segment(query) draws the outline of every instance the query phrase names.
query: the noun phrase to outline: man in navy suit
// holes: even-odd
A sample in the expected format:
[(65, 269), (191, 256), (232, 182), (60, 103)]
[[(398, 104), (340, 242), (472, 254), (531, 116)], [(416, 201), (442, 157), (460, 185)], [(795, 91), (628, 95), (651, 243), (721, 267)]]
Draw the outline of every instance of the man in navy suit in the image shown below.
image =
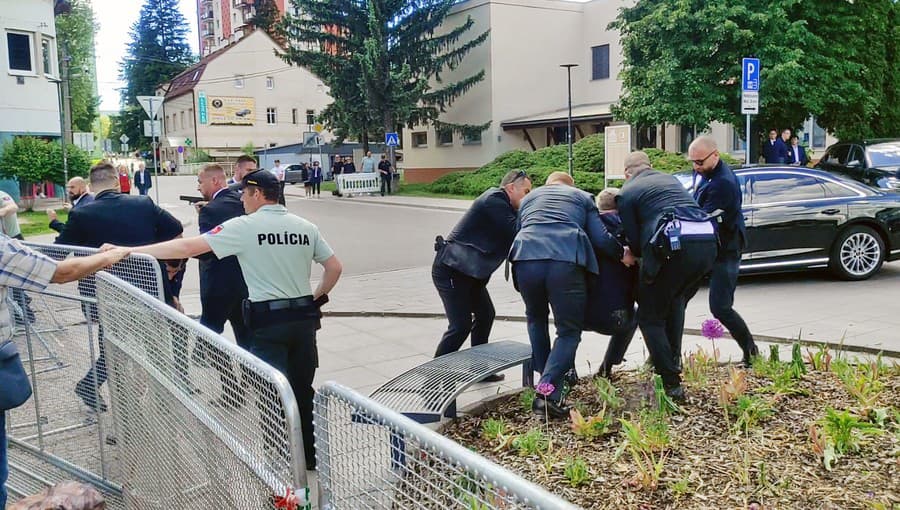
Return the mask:
[(803, 146), (799, 145), (799, 138), (795, 135), (791, 137), (791, 144), (789, 148), (789, 164), (796, 166), (807, 166), (809, 161)]
[[(601, 251), (614, 260), (630, 265), (635, 262), (628, 250), (618, 244), (602, 222), (592, 196), (574, 187), (573, 178), (564, 172), (555, 172), (549, 175), (545, 185), (530, 193), (522, 200), (519, 215), (520, 229), (513, 242), (509, 255), (513, 265), (514, 282), (525, 303), (528, 333), (532, 348), (534, 367), (540, 373), (539, 394), (533, 405), (533, 411), (542, 417), (546, 413), (555, 418), (568, 418), (568, 408), (564, 405), (565, 385), (573, 382), (565, 375), (574, 368), (575, 356), (584, 326), (585, 311), (587, 303), (587, 273), (598, 274), (598, 262), (594, 249)], [(551, 350), (548, 317), (552, 306), (557, 335)]]
[[(114, 166), (103, 162), (90, 170), (90, 186), (96, 193), (94, 202), (71, 211), (65, 228), (56, 239), (56, 244), (80, 246), (99, 248), (105, 243), (115, 244), (121, 246), (137, 246), (169, 240), (182, 236), (182, 224), (172, 215), (158, 206), (148, 197), (120, 194), (118, 173)], [(94, 390), (104, 383), (107, 377), (102, 324), (98, 333), (100, 354), (94, 365), (76, 387), (76, 394), (91, 408), (97, 411), (105, 411), (105, 405)], [(96, 305), (88, 305), (85, 313), (91, 322), (97, 320)], [(79, 290), (84, 296), (93, 297), (93, 289), (79, 282)], [(164, 278), (163, 286), (169, 305), (174, 303), (168, 282)]]
[(730, 332), (743, 351), (743, 365), (750, 366), (752, 357), (759, 353), (747, 324), (733, 308), (734, 296), (741, 259), (742, 251), (746, 244), (746, 231), (742, 208), (742, 191), (737, 178), (728, 166), (719, 156), (716, 142), (711, 137), (703, 136), (694, 140), (689, 147), (688, 156), (692, 162), (694, 170), (701, 177), (695, 187), (693, 197), (701, 208), (709, 214), (717, 210), (723, 211), (718, 229), (719, 247), (709, 282), (709, 303), (711, 312)]
[[(235, 256), (219, 259), (211, 252), (199, 256), (200, 295), (202, 310), (200, 323), (219, 334), (223, 333), (226, 320), (230, 322), (238, 345), (247, 349), (247, 330), (242, 313), (242, 301), (248, 297), (248, 290), (241, 269)], [(201, 234), (207, 233), (231, 218), (241, 216), (245, 213), (239, 192), (228, 188), (224, 169), (215, 163), (204, 167), (198, 175), (198, 189), (207, 202), (198, 204), (198, 227)], [(225, 393), (218, 403), (224, 406), (238, 406), (243, 404), (243, 397), (236, 387), (232, 368), (228, 366), (217, 366)], [(225, 358), (211, 353), (213, 364)], [(200, 352), (205, 353), (209, 346), (200, 346)]]
[(789, 156), (787, 147), (783, 140), (778, 135), (777, 130), (773, 129), (769, 129), (769, 138), (763, 145), (762, 150), (765, 163), (770, 164), (786, 164), (789, 160)]
[[(74, 177), (67, 182), (67, 192), (70, 204), (66, 207), (73, 210), (86, 205), (94, 201), (94, 195), (88, 192), (86, 181), (81, 177)], [(48, 209), (47, 214), (50, 220), (49, 227), (57, 232), (61, 232), (65, 228), (65, 224), (59, 221), (56, 211), (52, 209)]]
[(152, 186), (152, 175), (150, 170), (146, 168), (145, 164), (142, 161), (134, 175), (134, 184), (138, 189), (140, 195), (147, 195), (149, 190)]
[[(471, 332), (472, 347), (487, 343), (495, 315), (495, 310), (486, 287), (490, 277), (506, 258), (516, 232), (516, 212), (522, 199), (531, 191), (532, 183), (524, 171), (512, 170), (503, 177), (499, 187), (490, 188), (477, 198), (446, 239), (438, 238), (435, 247), (436, 253), (432, 269), (432, 279), (443, 303), (449, 324), (435, 353), (435, 358), (458, 350)], [(496, 374), (488, 377), (484, 381), (493, 382), (502, 380), (502, 375)]]

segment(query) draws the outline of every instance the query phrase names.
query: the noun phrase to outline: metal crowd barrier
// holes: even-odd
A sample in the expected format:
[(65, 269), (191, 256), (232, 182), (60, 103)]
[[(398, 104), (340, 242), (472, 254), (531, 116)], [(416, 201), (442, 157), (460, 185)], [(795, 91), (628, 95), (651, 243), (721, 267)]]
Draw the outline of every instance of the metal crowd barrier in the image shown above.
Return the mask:
[(319, 504), (320, 510), (372, 508), (377, 509), (541, 509), (566, 510), (578, 508), (433, 431), (341, 385), (330, 382), (319, 388), (315, 400), (314, 420), (315, 424)]
[[(14, 338), (34, 388), (33, 397), (23, 406), (9, 412), (7, 416), (10, 463), (9, 489), (13, 499), (37, 492), (49, 485), (65, 479), (78, 478), (90, 481), (102, 489), (110, 497), (109, 508), (119, 508), (115, 496), (118, 491), (117, 451), (111, 438), (113, 428), (111, 414), (91, 412), (74, 391), (76, 383), (83, 377), (99, 354), (99, 329), (95, 293), (95, 277), (90, 277), (76, 283), (49, 285), (44, 292), (8, 292), (15, 325)], [(128, 279), (157, 299), (163, 299), (161, 269), (157, 260), (147, 256), (130, 256), (107, 270)], [(79, 247), (25, 243), (29, 247), (56, 259), (93, 254), (98, 250)], [(108, 403), (109, 396), (104, 385), (98, 393)]]
[(371, 193), (379, 193), (381, 183), (380, 178), (378, 173), (355, 173), (351, 174), (340, 174), (335, 176), (336, 188), (339, 193), (347, 196), (356, 194)]
[(110, 275), (101, 274), (96, 278), (101, 321), (105, 327), (119, 474), (127, 509), (233, 508), (248, 509), (273, 508), (275, 497), (296, 494), (303, 507), (309, 499), (297, 403), (286, 379), (280, 372), (180, 313)]

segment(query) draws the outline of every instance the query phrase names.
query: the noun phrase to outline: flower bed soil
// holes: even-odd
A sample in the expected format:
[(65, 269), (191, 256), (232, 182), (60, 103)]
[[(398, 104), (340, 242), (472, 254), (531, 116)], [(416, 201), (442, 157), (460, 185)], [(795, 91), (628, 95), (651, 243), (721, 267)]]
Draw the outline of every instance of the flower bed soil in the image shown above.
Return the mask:
[[(656, 399), (650, 373), (621, 372), (612, 380), (626, 404), (612, 413), (608, 431), (592, 441), (574, 434), (570, 421), (544, 419), (524, 410), (520, 393), (497, 398), (476, 415), (450, 422), (442, 433), (571, 502), (588, 509), (721, 509), (730, 508), (805, 509), (900, 509), (900, 368), (895, 364), (883, 367), (877, 397), (865, 408), (834, 372), (812, 370), (796, 379), (796, 385), (805, 395), (773, 395), (770, 379), (755, 369), (745, 371), (746, 395), (756, 396), (771, 406), (772, 413), (744, 431), (734, 429), (735, 417), (727, 418), (720, 403), (721, 388), (733, 380), (732, 367), (710, 364), (702, 377), (685, 383), (688, 397), (680, 412), (666, 417), (670, 441), (653, 456), (654, 462), (664, 458), (658, 478), (642, 485), (636, 461), (627, 445), (619, 417), (637, 421), (642, 409), (652, 410)], [(876, 421), (876, 412), (881, 416), (879, 430), (866, 435), (854, 432), (859, 450), (842, 454), (829, 472), (825, 467), (821, 442), (818, 449), (811, 438), (811, 424), (821, 429), (828, 407), (863, 417), (866, 422)], [(566, 401), (578, 406), (585, 418), (601, 412), (604, 406), (591, 379), (583, 377)], [(538, 453), (520, 455), (512, 438), (535, 429), (543, 431), (550, 444)], [(582, 459), (587, 469), (586, 482), (574, 488), (565, 469), (576, 459)], [(505, 428), (503, 436), (485, 439), (485, 422), (502, 419)]]

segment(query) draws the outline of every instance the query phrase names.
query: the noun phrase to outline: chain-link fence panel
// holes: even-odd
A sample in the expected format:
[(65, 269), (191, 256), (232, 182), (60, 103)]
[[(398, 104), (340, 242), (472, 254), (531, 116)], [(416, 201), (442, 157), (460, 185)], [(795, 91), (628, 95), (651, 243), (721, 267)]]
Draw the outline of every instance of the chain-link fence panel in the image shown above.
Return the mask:
[[(42, 292), (26, 292), (11, 289), (8, 295), (15, 328), (13, 339), (19, 349), (34, 390), (33, 397), (24, 405), (9, 412), (7, 422), (11, 448), (11, 479), (22, 483), (21, 489), (10, 483), (14, 496), (29, 494), (35, 486), (55, 483), (60, 476), (96, 480), (113, 488), (118, 477), (115, 442), (108, 406), (109, 394), (104, 383), (103, 332), (97, 313), (93, 276), (80, 281), (67, 284), (51, 284)], [(108, 269), (113, 273), (125, 276), (146, 292), (162, 300), (162, 275), (158, 260), (138, 254), (127, 258)], [(95, 249), (26, 243), (29, 247), (58, 260), (97, 253)]]
[(568, 510), (576, 507), (424, 426), (338, 384), (329, 382), (319, 388), (316, 396), (314, 415), (320, 510), (352, 509), (539, 509)]
[(296, 494), (304, 505), (308, 494), (297, 403), (284, 375), (225, 339), (124, 282), (103, 273), (96, 278), (101, 321), (104, 325), (109, 359), (111, 395), (124, 499), (132, 509), (210, 508), (272, 508), (274, 497)]

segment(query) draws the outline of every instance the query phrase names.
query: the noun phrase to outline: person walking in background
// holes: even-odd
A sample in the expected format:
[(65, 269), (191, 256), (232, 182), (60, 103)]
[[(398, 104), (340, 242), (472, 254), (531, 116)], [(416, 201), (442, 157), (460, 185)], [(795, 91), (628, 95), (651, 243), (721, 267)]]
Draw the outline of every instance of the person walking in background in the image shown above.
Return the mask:
[(352, 156), (345, 156), (342, 169), (343, 174), (352, 174), (356, 173), (356, 168), (352, 158)]
[(805, 149), (799, 143), (799, 138), (795, 135), (791, 137), (791, 144), (789, 148), (789, 164), (796, 166), (807, 166), (809, 162)]
[(381, 181), (381, 196), (385, 196), (385, 190), (387, 190), (387, 195), (392, 193), (391, 189), (393, 177), (392, 167), (390, 162), (388, 159), (386, 154), (382, 154), (381, 159), (378, 165)]
[(362, 165), (361, 169), (362, 173), (374, 173), (376, 169), (376, 159), (372, 156), (372, 152), (368, 151), (365, 156), (362, 160)]
[(336, 155), (333, 162), (332, 169), (332, 179), (336, 179), (336, 176), (342, 175), (343, 171), (344, 162), (342, 157)]
[(120, 192), (124, 194), (130, 194), (131, 186), (131, 180), (128, 173), (128, 169), (126, 165), (118, 165), (118, 177), (120, 185)]
[(280, 160), (276, 159), (274, 162), (274, 165), (270, 171), (277, 179), (279, 183), (280, 189), (280, 193), (278, 203), (282, 205), (286, 205), (284, 194), (285, 181), (284, 181), (286, 169), (281, 164)]
[(134, 178), (134, 184), (138, 189), (140, 195), (147, 195), (149, 190), (152, 186), (152, 176), (150, 170), (146, 168), (146, 164), (142, 162), (138, 164), (138, 169), (135, 173)]
[(742, 349), (742, 364), (749, 368), (752, 356), (759, 354), (752, 335), (742, 317), (733, 308), (734, 296), (743, 249), (746, 244), (746, 231), (742, 209), (742, 191), (737, 178), (726, 163), (719, 156), (716, 142), (709, 136), (700, 136), (689, 145), (688, 156), (696, 173), (700, 178), (694, 189), (693, 197), (701, 208), (709, 214), (719, 210), (723, 211), (718, 229), (719, 247), (709, 282), (709, 306), (713, 316), (725, 326)]
[(313, 161), (312, 166), (310, 169), (311, 196), (313, 191), (317, 197), (321, 197), (321, 184), (323, 180), (323, 170), (320, 165), (319, 161)]
[(788, 160), (789, 156), (787, 147), (783, 141), (778, 136), (777, 130), (773, 129), (769, 129), (769, 138), (763, 145), (762, 150), (765, 163), (770, 164), (785, 164)]

